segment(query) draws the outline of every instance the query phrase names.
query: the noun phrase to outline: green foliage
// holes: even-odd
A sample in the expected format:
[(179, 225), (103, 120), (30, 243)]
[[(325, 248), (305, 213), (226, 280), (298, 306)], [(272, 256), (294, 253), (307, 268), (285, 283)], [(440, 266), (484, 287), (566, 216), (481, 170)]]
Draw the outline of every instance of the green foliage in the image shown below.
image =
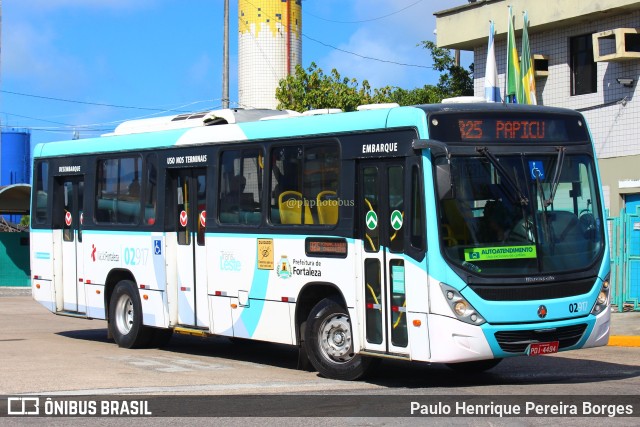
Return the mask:
[(278, 108), (299, 111), (305, 111), (311, 109), (334, 108), (340, 108), (346, 111), (352, 111), (365, 100), (371, 100), (371, 92), (368, 81), (364, 80), (361, 87), (356, 79), (342, 78), (338, 71), (334, 68), (328, 76), (312, 62), (308, 69), (304, 69), (298, 64), (294, 73), (281, 80), (276, 91), (276, 97), (279, 102)]
[(331, 73), (327, 76), (313, 61), (307, 69), (297, 65), (294, 73), (281, 80), (276, 91), (279, 109), (287, 109), (302, 112), (312, 109), (339, 108), (345, 111), (354, 111), (357, 106), (365, 104), (394, 102), (400, 105), (414, 105), (436, 103), (447, 97), (473, 95), (472, 65), (468, 71), (461, 67), (455, 65), (455, 60), (447, 49), (438, 48), (433, 42), (425, 41), (420, 44), (430, 51), (433, 62), (433, 68), (441, 73), (437, 86), (430, 85), (408, 90), (397, 87), (387, 86), (380, 88), (372, 89), (368, 81), (364, 79), (360, 85), (355, 78), (342, 77), (336, 69), (332, 69)]
[(455, 64), (455, 59), (447, 49), (438, 48), (434, 42), (430, 41), (424, 41), (420, 44), (430, 51), (433, 62), (433, 68), (441, 73), (437, 87), (439, 92), (443, 98), (460, 96), (472, 96), (474, 92), (472, 75), (473, 71), (473, 64), (471, 64), (470, 69), (466, 70), (462, 67)]
[(23, 215), (21, 218), (20, 225), (25, 227), (28, 228), (30, 224), (30, 216), (28, 215)]

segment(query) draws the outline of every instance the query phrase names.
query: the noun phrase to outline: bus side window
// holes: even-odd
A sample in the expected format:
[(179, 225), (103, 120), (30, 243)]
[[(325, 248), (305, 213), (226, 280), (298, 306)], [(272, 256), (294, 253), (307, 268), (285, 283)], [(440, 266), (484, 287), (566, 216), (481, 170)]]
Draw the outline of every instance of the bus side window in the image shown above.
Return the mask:
[(151, 154), (146, 157), (147, 179), (145, 182), (144, 209), (144, 220), (146, 224), (151, 225), (155, 224), (156, 220), (157, 210), (158, 177), (156, 163), (156, 154)]
[(34, 194), (35, 200), (33, 204), (35, 207), (35, 211), (34, 220), (35, 224), (42, 225), (46, 224), (49, 218), (47, 206), (48, 202), (48, 193), (49, 171), (48, 162), (44, 161), (38, 163), (35, 168), (35, 189)]
[(302, 162), (303, 146), (282, 146), (273, 149), (271, 155), (271, 187), (270, 218), (272, 223), (277, 224), (293, 224), (312, 223), (312, 218), (306, 217), (302, 219), (303, 213), (310, 213), (310, 211), (301, 209), (304, 203), (302, 196)]
[(220, 173), (219, 181), (220, 185), (219, 192), (219, 221), (224, 224), (238, 224), (255, 225), (260, 224), (262, 217), (261, 211), (263, 170), (263, 157), (258, 149), (250, 149), (246, 150), (230, 150), (222, 153), (219, 169)]
[(272, 150), (270, 170), (271, 180), (270, 220), (273, 224), (306, 225), (332, 225), (338, 223), (339, 203), (338, 196), (339, 182), (338, 184), (340, 158), (337, 144), (319, 144), (309, 147), (300, 145), (276, 147)]
[(140, 218), (141, 204), (140, 190), (136, 190), (135, 181), (139, 179), (142, 168), (142, 157), (129, 157), (106, 159), (98, 161), (96, 178), (97, 184), (95, 215), (97, 223), (137, 224)]
[(413, 165), (411, 172), (411, 207), (410, 236), (411, 246), (419, 251), (425, 250), (426, 240), (424, 218), (424, 198), (422, 188), (422, 179), (418, 165)]

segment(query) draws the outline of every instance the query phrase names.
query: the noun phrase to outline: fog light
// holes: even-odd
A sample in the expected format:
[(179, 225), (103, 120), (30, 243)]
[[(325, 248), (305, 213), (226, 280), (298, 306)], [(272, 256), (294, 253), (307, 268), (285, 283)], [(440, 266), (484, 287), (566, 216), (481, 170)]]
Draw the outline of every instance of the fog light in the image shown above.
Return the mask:
[(607, 294), (603, 291), (601, 291), (598, 296), (597, 301), (599, 305), (605, 304), (607, 300)]
[(449, 300), (452, 300), (454, 297), (454, 293), (452, 291), (448, 291), (446, 295)]
[(477, 316), (475, 313), (471, 315), (470, 318), (473, 322), (476, 322), (478, 317)]

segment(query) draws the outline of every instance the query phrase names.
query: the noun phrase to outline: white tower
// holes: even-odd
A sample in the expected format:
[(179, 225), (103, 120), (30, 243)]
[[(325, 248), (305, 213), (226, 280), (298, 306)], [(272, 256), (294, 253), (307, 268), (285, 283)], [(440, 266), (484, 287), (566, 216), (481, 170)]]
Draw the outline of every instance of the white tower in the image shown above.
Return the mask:
[(275, 93), (279, 81), (294, 71), (296, 65), (301, 63), (302, 44), (301, 39), (302, 18), (301, 7), (301, 0), (239, 0), (238, 15), (239, 40), (238, 59), (238, 75), (239, 103), (241, 108), (277, 108)]

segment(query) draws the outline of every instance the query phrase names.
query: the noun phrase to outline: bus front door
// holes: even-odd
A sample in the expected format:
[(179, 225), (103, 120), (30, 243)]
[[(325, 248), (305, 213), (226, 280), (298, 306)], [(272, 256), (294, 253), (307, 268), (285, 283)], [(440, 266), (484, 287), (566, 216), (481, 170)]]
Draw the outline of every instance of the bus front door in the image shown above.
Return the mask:
[(176, 170), (172, 176), (174, 198), (175, 204), (174, 214), (175, 228), (177, 232), (177, 247), (176, 260), (178, 303), (178, 324), (208, 329), (210, 323), (207, 298), (206, 253), (205, 247), (206, 203), (206, 168)]
[(404, 247), (403, 235), (405, 214), (404, 201), (405, 172), (404, 161), (394, 159), (382, 161), (363, 161), (359, 163), (358, 206), (358, 232), (362, 246), (362, 281), (360, 291), (364, 302), (365, 320), (365, 338), (364, 346), (367, 351), (404, 356), (409, 352), (408, 344), (404, 274), (405, 270), (403, 255)]
[(87, 309), (84, 296), (83, 273), (82, 223), (83, 219), (83, 198), (84, 176), (64, 176), (56, 179), (55, 187), (57, 202), (55, 223), (61, 231), (62, 283), (62, 310), (72, 312), (83, 312)]

